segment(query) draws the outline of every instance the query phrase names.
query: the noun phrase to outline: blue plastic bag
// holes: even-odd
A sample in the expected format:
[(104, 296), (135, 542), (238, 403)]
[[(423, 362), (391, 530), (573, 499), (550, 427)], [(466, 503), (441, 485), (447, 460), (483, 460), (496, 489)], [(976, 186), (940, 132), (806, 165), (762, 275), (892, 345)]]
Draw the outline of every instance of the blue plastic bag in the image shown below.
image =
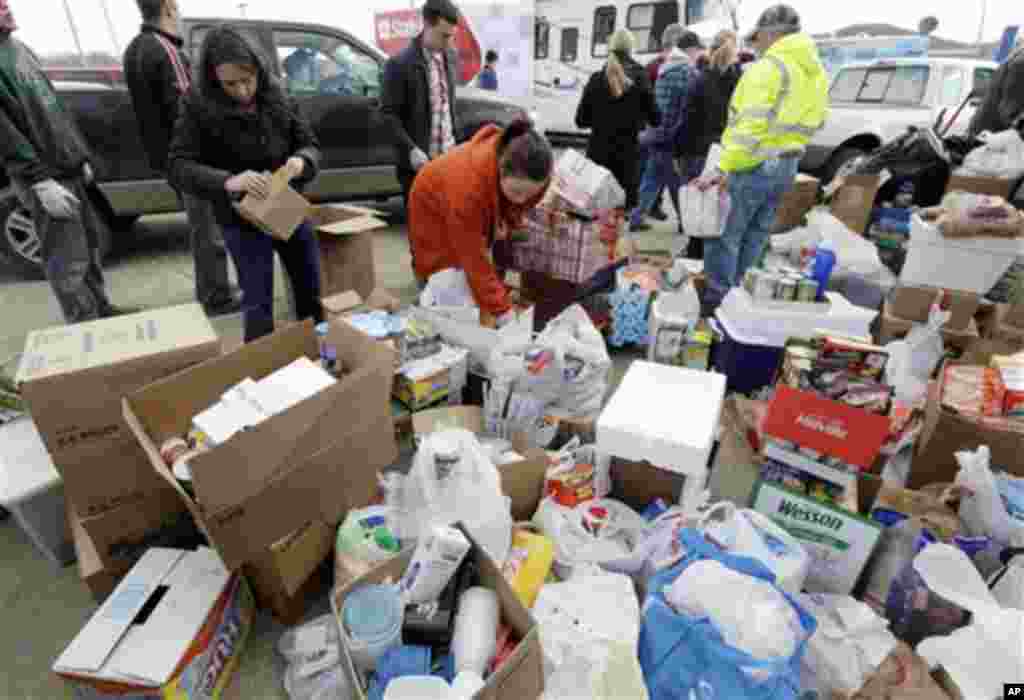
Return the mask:
[(697, 531), (688, 528), (679, 534), (686, 555), (680, 563), (652, 578), (647, 599), (643, 608), (639, 644), (639, 658), (651, 700), (796, 700), (800, 694), (800, 666), (808, 640), (816, 628), (816, 620), (791, 597), (780, 590), (796, 611), (805, 634), (793, 656), (764, 662), (727, 645), (708, 617), (699, 618), (677, 613), (666, 601), (663, 591), (690, 565), (701, 560), (714, 560), (736, 571), (774, 584), (774, 575), (765, 565), (756, 559), (728, 554), (709, 542)]

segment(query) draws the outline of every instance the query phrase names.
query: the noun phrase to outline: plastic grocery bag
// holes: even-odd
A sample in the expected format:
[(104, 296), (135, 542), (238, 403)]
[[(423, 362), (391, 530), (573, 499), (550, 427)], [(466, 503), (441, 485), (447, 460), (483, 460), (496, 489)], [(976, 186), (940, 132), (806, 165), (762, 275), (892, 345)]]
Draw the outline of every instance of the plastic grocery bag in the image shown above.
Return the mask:
[(337, 623), (330, 613), (314, 619), (302, 625), (288, 629), (279, 640), (277, 649), (287, 662), (283, 680), (284, 686), (290, 700), (349, 700), (352, 696), (352, 690), (340, 665), (340, 639)]
[(998, 133), (982, 132), (976, 137), (984, 143), (967, 154), (961, 168), (957, 170), (956, 175), (988, 177), (1008, 179), (1015, 179), (1024, 174), (1024, 141), (1017, 129), (1010, 129)]
[[(614, 570), (621, 570), (617, 563), (629, 560), (646, 524), (641, 517), (624, 504), (610, 499), (601, 499), (584, 502), (575, 508), (565, 507), (546, 497), (540, 504), (533, 520), (543, 534), (550, 538), (555, 546), (554, 572), (561, 579), (566, 580), (573, 576), (577, 568), (593, 565)], [(604, 521), (596, 527), (592, 517), (592, 513), (603, 511)]]
[(1024, 546), (1024, 524), (1011, 517), (1001, 496), (996, 477), (991, 468), (990, 448), (983, 445), (973, 452), (963, 451), (954, 453), (960, 468), (955, 481), (956, 485), (964, 488), (971, 494), (961, 498), (959, 514), (966, 530), (970, 535), (991, 537), (998, 545), (1018, 547)]
[(511, 501), (502, 492), (500, 474), (472, 432), (459, 428), (434, 433), (424, 438), (419, 447), (408, 475), (392, 479), (389, 502), (394, 509), (394, 523), (401, 540), (418, 540), (436, 526), (462, 522), (476, 541), (500, 566), (506, 558), (511, 544)]
[(585, 216), (593, 216), (602, 211), (624, 207), (626, 199), (625, 192), (611, 172), (605, 168), (596, 164), (577, 151), (570, 149), (563, 152), (556, 162), (552, 182), (552, 191), (570, 205), (576, 212)]
[(699, 179), (684, 186), (680, 192), (680, 205), (683, 227), (687, 235), (699, 238), (720, 238), (726, 225), (731, 207), (731, 199), (727, 188), (714, 186), (706, 187)]
[[(639, 659), (652, 700), (731, 700), (739, 697), (748, 700), (795, 700), (800, 694), (800, 666), (809, 638), (816, 630), (816, 621), (792, 597), (773, 586), (789, 605), (800, 625), (793, 652), (777, 658), (761, 659), (728, 645), (722, 633), (707, 616), (693, 616), (676, 612), (665, 597), (665, 592), (687, 568), (698, 562), (713, 561), (757, 581), (774, 583), (774, 575), (764, 564), (752, 558), (728, 554), (709, 542), (698, 531), (687, 529), (680, 534), (682, 546), (686, 553), (681, 563), (654, 576), (643, 609), (639, 646)], [(722, 609), (745, 599), (734, 597), (730, 602), (719, 601)]]
[(546, 680), (544, 700), (572, 700), (579, 698), (602, 700), (645, 700), (648, 696), (636, 654), (640, 620), (639, 604), (630, 579), (622, 575), (590, 570), (562, 583), (548, 584), (542, 588), (532, 611), (537, 622), (543, 651)]
[(849, 273), (869, 277), (883, 269), (876, 246), (865, 238), (856, 234), (824, 207), (815, 207), (808, 215), (808, 227), (819, 232), (823, 240), (830, 241), (837, 258), (837, 269)]
[(890, 358), (886, 368), (886, 382), (894, 387), (896, 398), (912, 404), (925, 397), (931, 376), (943, 358), (945, 353), (941, 329), (950, 320), (952, 313), (932, 306), (927, 324), (915, 324), (905, 338), (888, 344), (886, 348)]

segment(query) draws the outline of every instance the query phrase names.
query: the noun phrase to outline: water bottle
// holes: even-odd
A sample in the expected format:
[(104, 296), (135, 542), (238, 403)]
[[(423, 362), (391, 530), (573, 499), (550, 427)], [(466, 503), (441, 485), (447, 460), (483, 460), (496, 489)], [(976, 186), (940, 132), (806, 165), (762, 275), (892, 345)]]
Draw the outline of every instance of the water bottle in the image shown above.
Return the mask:
[(818, 284), (818, 289), (816, 301), (820, 302), (824, 300), (829, 281), (836, 262), (836, 256), (831, 241), (825, 240), (818, 245), (815, 255), (813, 266), (813, 277)]

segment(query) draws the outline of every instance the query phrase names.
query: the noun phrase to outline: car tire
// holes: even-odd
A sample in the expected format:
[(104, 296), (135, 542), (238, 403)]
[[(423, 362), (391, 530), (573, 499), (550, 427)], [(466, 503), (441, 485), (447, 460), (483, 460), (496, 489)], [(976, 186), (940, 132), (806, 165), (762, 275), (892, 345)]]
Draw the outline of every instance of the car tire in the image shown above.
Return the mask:
[(860, 149), (852, 147), (845, 147), (839, 149), (832, 155), (824, 169), (822, 176), (822, 184), (826, 185), (831, 182), (840, 171), (846, 163), (855, 158), (866, 155), (866, 152)]
[[(26, 280), (45, 280), (45, 272), (42, 257), (42, 245), (30, 213), (21, 204), (17, 197), (12, 194), (0, 201), (0, 258), (22, 278)], [(100, 246), (101, 260), (109, 254), (112, 244), (112, 235), (109, 227), (102, 227)]]

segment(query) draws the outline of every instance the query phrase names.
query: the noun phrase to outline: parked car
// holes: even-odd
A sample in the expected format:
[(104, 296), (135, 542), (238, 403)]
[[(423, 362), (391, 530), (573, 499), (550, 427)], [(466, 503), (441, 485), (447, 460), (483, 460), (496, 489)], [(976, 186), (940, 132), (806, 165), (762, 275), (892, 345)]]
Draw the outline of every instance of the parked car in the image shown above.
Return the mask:
[(828, 182), (846, 161), (875, 149), (905, 132), (909, 126), (925, 127), (950, 124), (949, 135), (964, 133), (998, 66), (992, 61), (955, 58), (908, 58), (880, 60), (843, 66), (834, 76), (830, 88), (831, 110), (825, 126), (811, 141), (801, 165), (803, 170), (820, 175), (824, 182)]
[[(384, 199), (402, 194), (394, 173), (394, 153), (390, 135), (379, 114), (383, 67), (387, 56), (341, 29), (305, 23), (251, 20), (186, 19), (183, 26), (187, 49), (195, 63), (205, 32), (223, 22), (231, 22), (272, 58), (271, 63), (289, 93), (296, 98), (320, 139), (323, 156), (322, 172), (306, 193), (312, 201)], [(77, 81), (54, 82), (62, 101), (76, 116), (80, 128), (94, 152), (97, 183), (93, 196), (111, 227), (111, 241), (104, 242), (105, 251), (131, 234), (131, 226), (139, 216), (179, 211), (179, 201), (163, 176), (150, 168), (140, 138), (130, 97), (116, 70), (101, 71), (99, 76), (61, 69)], [(31, 218), (16, 199), (6, 175), (0, 170), (0, 252), (24, 277), (42, 278), (41, 245)], [(461, 127), (460, 141), (470, 138), (481, 126), (490, 123), (505, 125), (524, 112), (520, 107), (473, 88), (459, 88), (457, 104)], [(289, 61), (290, 73), (284, 69), (285, 60), (298, 53), (303, 60)]]

